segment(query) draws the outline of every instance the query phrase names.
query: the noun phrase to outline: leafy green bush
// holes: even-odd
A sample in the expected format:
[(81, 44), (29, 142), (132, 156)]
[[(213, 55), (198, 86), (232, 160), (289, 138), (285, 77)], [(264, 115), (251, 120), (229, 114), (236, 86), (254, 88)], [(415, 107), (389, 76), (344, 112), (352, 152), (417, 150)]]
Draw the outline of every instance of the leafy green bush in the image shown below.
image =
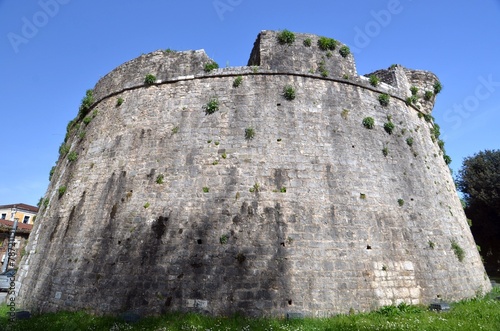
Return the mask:
[(368, 129), (373, 129), (375, 123), (373, 118), (371, 117), (365, 117), (362, 122), (363, 126)]
[(388, 106), (390, 100), (390, 96), (389, 95), (384, 93), (384, 94), (379, 95), (378, 99), (379, 103), (383, 106)]
[(88, 116), (83, 119), (84, 124), (88, 125), (92, 120), (92, 119), (93, 118)]
[(227, 234), (223, 234), (225, 235), (222, 235), (219, 239), (220, 244), (225, 245), (223, 244), (227, 244), (229, 238)]
[(209, 191), (209, 187), (203, 187), (203, 189), (202, 189), (204, 193), (208, 193)]
[(84, 98), (82, 99), (81, 104), (79, 109), (79, 113), (82, 117), (89, 111), (91, 107), (94, 102), (93, 94), (93, 90), (90, 89), (86, 91), (86, 94)]
[(254, 138), (255, 134), (255, 130), (252, 128), (250, 127), (245, 129), (245, 139), (250, 140)]
[(219, 64), (214, 61), (210, 61), (204, 65), (204, 71), (207, 72), (211, 72), (211, 71), (219, 68)]
[(53, 166), (50, 171), (49, 174), (49, 180), (50, 182), (52, 178), (54, 173), (55, 173), (56, 167), (57, 166)]
[(78, 157), (78, 154), (74, 151), (73, 151), (69, 153), (67, 159), (71, 162), (76, 161)]
[(369, 81), (370, 85), (374, 86), (375, 87), (379, 85), (380, 79), (375, 75), (370, 75), (369, 77)]
[(384, 156), (387, 157), (389, 152), (389, 151), (388, 147), (384, 147), (382, 150)]
[(340, 55), (345, 58), (350, 54), (350, 50), (348, 46), (342, 46), (339, 50)]
[(296, 95), (295, 94), (295, 90), (292, 86), (288, 85), (283, 88), (283, 95), (285, 98), (285, 99), (290, 101), (295, 99)]
[(305, 39), (303, 43), (305, 45), (303, 46), (310, 47), (311, 47), (312, 43), (312, 42), (311, 38), (306, 38), (308, 39)]
[(295, 35), (294, 33), (286, 29), (278, 33), (277, 38), (279, 43), (283, 45), (286, 44), (290, 45), (294, 43), (295, 41)]
[(418, 87), (414, 86), (410, 87), (410, 92), (411, 90), (412, 95), (417, 95), (418, 91), (419, 91)]
[(237, 76), (233, 82), (233, 87), (236, 88), (240, 86), (243, 80), (243, 77), (242, 76), (238, 76), (238, 78)]
[(452, 161), (451, 157), (449, 155), (445, 154), (444, 153), (443, 158), (444, 160), (447, 165), (449, 165)]
[(63, 143), (59, 148), (59, 152), (60, 156), (63, 156), (67, 154), (70, 150), (70, 145)]
[(203, 107), (207, 115), (208, 114), (212, 114), (219, 110), (219, 102), (217, 98), (216, 97), (212, 97), (204, 107)]
[(443, 87), (440, 81), (438, 81), (434, 83), (433, 88), (434, 91), (433, 91), (435, 95), (436, 95), (441, 92), (441, 91)]
[(67, 187), (65, 186), (60, 186), (58, 189), (58, 197), (61, 198), (65, 193), (67, 189)]
[(410, 137), (406, 139), (406, 143), (411, 147), (412, 146), (414, 141), (412, 137)]
[(331, 38), (325, 37), (320, 37), (317, 43), (319, 48), (324, 51), (333, 50), (336, 48), (337, 42), (336, 40)]
[(412, 96), (406, 98), (405, 102), (408, 106), (417, 104), (418, 98), (416, 95), (412, 95)]
[(389, 121), (389, 122), (384, 123), (384, 127), (385, 131), (389, 134), (392, 134), (393, 130), (394, 130), (395, 126), (393, 122)]
[(435, 94), (431, 91), (425, 91), (424, 96), (424, 100), (429, 101), (431, 100), (434, 95)]
[(147, 85), (151, 85), (155, 83), (156, 81), (156, 76), (155, 76), (151, 74), (147, 74), (145, 78), (144, 83)]
[(124, 99), (120, 97), (120, 98), (117, 99), (116, 106), (118, 107), (122, 105), (124, 101)]
[(398, 199), (398, 204), (399, 206), (403, 206), (404, 204), (404, 200), (402, 199)]

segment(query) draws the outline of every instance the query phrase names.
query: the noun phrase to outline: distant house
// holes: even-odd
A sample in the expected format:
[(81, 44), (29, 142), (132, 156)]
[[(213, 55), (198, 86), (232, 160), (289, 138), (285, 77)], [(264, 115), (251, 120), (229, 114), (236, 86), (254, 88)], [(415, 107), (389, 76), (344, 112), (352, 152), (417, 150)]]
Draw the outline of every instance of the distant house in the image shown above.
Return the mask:
[(16, 233), (14, 241), (15, 245), (15, 253), (14, 257), (16, 267), (19, 263), (21, 258), (24, 253), (24, 249), (36, 218), (36, 216), (39, 208), (25, 204), (19, 203), (18, 204), (4, 205), (0, 205), (0, 265), (3, 265), (10, 237), (10, 233), (14, 223), (12, 216), (18, 221)]
[(38, 212), (39, 208), (37, 207), (21, 203), (17, 203), (19, 204), (0, 205), (0, 220), (12, 220), (12, 212), (15, 212), (14, 218), (18, 220), (19, 223), (28, 224), (34, 224), (36, 216)]

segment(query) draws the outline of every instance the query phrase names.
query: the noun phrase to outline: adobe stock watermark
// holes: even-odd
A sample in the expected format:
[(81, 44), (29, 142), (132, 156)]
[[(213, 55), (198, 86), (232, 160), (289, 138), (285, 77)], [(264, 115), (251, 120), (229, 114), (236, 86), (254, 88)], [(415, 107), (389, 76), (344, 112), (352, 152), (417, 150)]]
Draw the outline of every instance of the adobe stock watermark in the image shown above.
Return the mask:
[[(362, 49), (368, 47), (372, 40), (378, 36), (379, 36), (383, 29), (390, 25), (394, 17), (402, 13), (404, 8), (400, 0), (389, 0), (385, 9), (383, 9), (376, 11), (371, 9), (370, 14), (373, 19), (368, 21), (362, 28), (358, 26), (354, 26), (355, 35), (353, 44), (350, 48), (353, 53), (360, 53)], [(410, 2), (413, 0), (406, 0)]]
[(464, 98), (461, 103), (455, 103), (452, 108), (446, 110), (443, 116), (445, 121), (452, 124), (454, 130), (459, 129), (464, 120), (468, 119), (471, 115), (479, 109), (481, 102), (487, 99), (499, 89), (500, 89), (500, 81), (494, 81), (493, 75), (489, 74), (486, 78), (483, 75), (478, 77), (479, 84), (475, 88), (473, 93)]
[(220, 21), (224, 21), (224, 16), (227, 12), (231, 12), (244, 1), (242, 0), (214, 0), (212, 3), (215, 10), (220, 20)]
[(21, 45), (29, 43), (29, 41), (36, 37), (40, 30), (49, 23), (50, 19), (55, 17), (59, 12), (61, 4), (62, 5), (68, 4), (71, 0), (41, 0), (37, 2), (41, 9), (33, 14), (30, 19), (24, 15), (21, 19), (22, 24), (20, 33), (10, 32), (6, 35), (15, 53), (19, 53)]

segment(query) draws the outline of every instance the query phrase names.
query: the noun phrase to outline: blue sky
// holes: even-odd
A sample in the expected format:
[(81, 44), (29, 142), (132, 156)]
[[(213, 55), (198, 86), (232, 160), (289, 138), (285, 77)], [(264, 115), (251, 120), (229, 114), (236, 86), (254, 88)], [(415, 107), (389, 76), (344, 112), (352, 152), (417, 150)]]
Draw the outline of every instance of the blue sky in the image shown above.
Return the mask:
[(82, 97), (100, 78), (119, 65), (144, 53), (167, 48), (178, 50), (203, 49), (222, 66), (238, 66), (246, 64), (256, 37), (260, 30), (287, 30), (317, 34), (337, 39), (352, 48), (360, 75), (398, 63), (413, 69), (429, 70), (438, 75), (444, 87), (437, 100), (433, 114), (445, 139), (447, 152), (453, 159), (451, 166), (455, 173), (461, 166), (463, 158), (485, 149), (498, 149), (500, 140), (500, 0), (472, 1), (468, 0), (444, 1), (418, 0), (322, 1), (201, 0), (197, 1), (137, 0), (78, 1), (74, 0), (0, 0), (0, 148), (2, 159), (0, 163), (0, 204), (19, 203), (36, 204), (47, 188), (49, 172), (57, 159), (59, 146), (64, 138), (67, 123), (76, 116)]

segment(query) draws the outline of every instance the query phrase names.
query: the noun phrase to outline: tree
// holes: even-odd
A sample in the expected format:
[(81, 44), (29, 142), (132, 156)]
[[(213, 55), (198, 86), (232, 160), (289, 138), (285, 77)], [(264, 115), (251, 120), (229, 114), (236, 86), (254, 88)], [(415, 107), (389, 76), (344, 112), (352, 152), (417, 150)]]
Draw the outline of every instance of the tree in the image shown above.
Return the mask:
[(481, 253), (484, 259), (487, 270), (491, 273), (500, 274), (500, 161), (500, 150), (485, 150), (464, 159), (462, 167), (459, 171), (456, 181), (458, 189), (463, 193), (465, 202), (465, 212), (468, 218), (472, 220), (472, 225), (471, 230), (474, 236), (475, 240), (481, 248)]

